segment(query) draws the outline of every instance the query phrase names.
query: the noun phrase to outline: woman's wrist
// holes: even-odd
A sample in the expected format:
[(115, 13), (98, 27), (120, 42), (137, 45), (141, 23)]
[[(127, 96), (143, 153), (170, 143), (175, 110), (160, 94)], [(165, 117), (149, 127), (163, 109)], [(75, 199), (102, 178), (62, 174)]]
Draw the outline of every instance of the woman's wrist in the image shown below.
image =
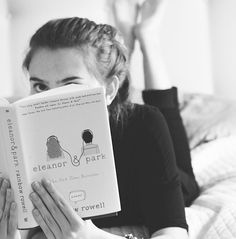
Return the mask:
[(97, 228), (98, 229), (96, 235), (92, 238), (95, 239), (124, 239), (124, 238), (123, 236), (119, 236), (106, 231), (101, 229)]

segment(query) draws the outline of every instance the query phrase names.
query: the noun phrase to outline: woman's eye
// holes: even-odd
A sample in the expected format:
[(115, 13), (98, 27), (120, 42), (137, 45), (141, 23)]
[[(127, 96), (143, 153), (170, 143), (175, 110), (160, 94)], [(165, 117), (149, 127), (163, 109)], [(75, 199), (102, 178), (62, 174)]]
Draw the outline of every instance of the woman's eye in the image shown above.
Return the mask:
[(35, 83), (33, 87), (36, 92), (42, 92), (48, 90), (48, 86), (45, 85), (40, 83), (36, 83), (36, 85)]

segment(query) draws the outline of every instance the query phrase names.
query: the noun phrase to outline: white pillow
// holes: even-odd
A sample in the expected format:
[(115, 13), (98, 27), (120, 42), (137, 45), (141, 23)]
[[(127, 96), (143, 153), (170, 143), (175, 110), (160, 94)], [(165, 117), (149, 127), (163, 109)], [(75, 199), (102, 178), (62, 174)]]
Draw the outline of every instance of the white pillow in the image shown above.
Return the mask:
[(191, 150), (192, 149), (204, 143), (223, 137), (234, 134), (236, 134), (236, 102), (234, 101), (225, 100), (215, 97), (211, 95), (197, 94), (187, 94), (180, 103), (181, 113), (188, 137), (190, 146)]

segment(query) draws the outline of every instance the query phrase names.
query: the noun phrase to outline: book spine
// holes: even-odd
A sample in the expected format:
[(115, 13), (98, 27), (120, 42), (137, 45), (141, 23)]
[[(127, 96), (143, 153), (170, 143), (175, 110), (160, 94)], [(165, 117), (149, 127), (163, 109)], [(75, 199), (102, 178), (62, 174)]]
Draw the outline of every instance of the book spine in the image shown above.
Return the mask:
[(30, 181), (27, 177), (27, 173), (24, 161), (23, 150), (21, 146), (20, 135), (19, 129), (17, 125), (17, 117), (14, 109), (11, 105), (10, 107), (5, 107), (1, 108), (1, 115), (3, 116), (2, 123), (4, 142), (6, 154), (7, 162), (7, 167), (9, 171), (9, 176), (12, 187), (14, 191), (15, 200), (17, 204), (18, 208), (18, 228), (23, 229), (32, 227), (37, 226), (37, 224), (34, 219), (31, 212), (32, 212), (33, 206), (29, 198), (29, 194), (32, 190), (31, 189)]
[(4, 139), (3, 134), (4, 136), (3, 123), (3, 119), (2, 110), (0, 107), (0, 177), (9, 178), (8, 173), (9, 170), (7, 168), (6, 151), (5, 150)]

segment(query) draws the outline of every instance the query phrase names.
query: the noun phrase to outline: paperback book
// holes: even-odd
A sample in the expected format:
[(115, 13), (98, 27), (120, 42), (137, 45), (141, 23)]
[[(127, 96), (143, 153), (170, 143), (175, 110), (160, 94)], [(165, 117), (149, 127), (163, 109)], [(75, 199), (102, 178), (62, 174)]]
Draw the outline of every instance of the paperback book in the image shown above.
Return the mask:
[(104, 87), (93, 88), (79, 85), (68, 85), (26, 97), (11, 104), (4, 99), (0, 99), (0, 176), (9, 178), (13, 189), (18, 207), (18, 225), (19, 229), (25, 229), (37, 226), (32, 214), (33, 206), (28, 196), (32, 192), (31, 183), (45, 178), (51, 181), (59, 192), (82, 218), (91, 218), (115, 213), (121, 211), (111, 136), (109, 124), (109, 119), (105, 97)]

